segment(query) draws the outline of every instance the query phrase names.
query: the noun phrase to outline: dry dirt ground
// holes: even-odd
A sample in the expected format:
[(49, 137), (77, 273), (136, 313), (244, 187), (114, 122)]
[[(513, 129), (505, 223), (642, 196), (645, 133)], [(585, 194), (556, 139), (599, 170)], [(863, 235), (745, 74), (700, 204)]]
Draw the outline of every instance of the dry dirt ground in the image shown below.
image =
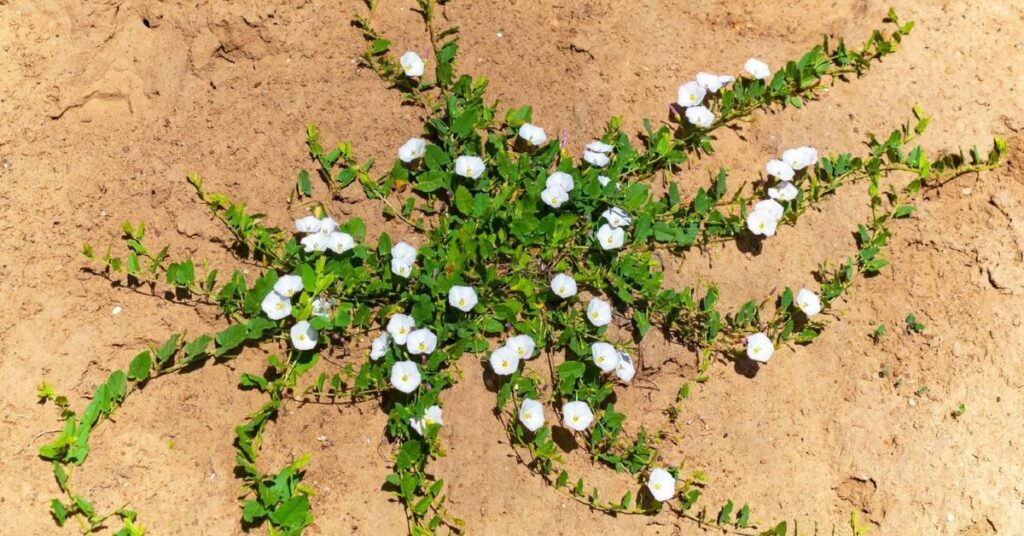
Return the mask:
[[(854, 509), (880, 534), (1024, 534), (1024, 325), (1024, 94), (1024, 3), (1008, 0), (894, 0), (900, 14), (919, 23), (902, 52), (804, 109), (758, 115), (742, 132), (721, 134), (718, 154), (673, 178), (691, 188), (719, 166), (734, 168), (734, 178), (753, 177), (768, 158), (787, 147), (811, 143), (824, 151), (858, 150), (867, 132), (888, 132), (919, 102), (936, 119), (922, 142), (934, 152), (1005, 136), (1011, 144), (1009, 161), (998, 171), (966, 177), (929, 195), (915, 216), (896, 225), (891, 267), (859, 287), (839, 321), (815, 345), (781, 350), (753, 379), (722, 362), (684, 409), (671, 459), (708, 472), (707, 505), (746, 501), (761, 520), (796, 519), (804, 530), (845, 526)], [(153, 241), (228, 268), (237, 265), (220, 242), (224, 235), (184, 182), (185, 172), (198, 171), (212, 190), (224, 190), (285, 227), (298, 208), (286, 205), (298, 169), (308, 166), (303, 125), (315, 120), (328, 140), (352, 139), (362, 158), (390, 159), (399, 143), (419, 132), (418, 114), (356, 62), (364, 44), (348, 20), (363, 5), (354, 1), (196, 2), (0, 0), (0, 279), (3, 283), (0, 334), (0, 519), (26, 536), (60, 533), (46, 511), (57, 485), (34, 451), (59, 426), (54, 408), (35, 403), (35, 385), (46, 377), (79, 408), (111, 369), (123, 368), (138, 350), (182, 328), (204, 333), (223, 325), (213, 310), (172, 303), (121, 287), (83, 271), (82, 242), (114, 243), (122, 220), (146, 221)], [(823, 31), (858, 41), (879, 24), (888, 4), (874, 0), (816, 2), (618, 0), (481, 2), (453, 0), (442, 15), (462, 28), (462, 70), (489, 77), (493, 96), (506, 103), (534, 104), (536, 120), (550, 132), (567, 131), (574, 152), (599, 131), (607, 117), (620, 114), (633, 131), (643, 116), (661, 119), (678, 86), (700, 69), (733, 73), (753, 54), (777, 66), (814, 45)], [(90, 460), (74, 478), (104, 511), (130, 501), (153, 535), (240, 533), (231, 430), (261, 399), (235, 388), (240, 372), (259, 368), (263, 355), (251, 350), (232, 363), (159, 380), (126, 403), (95, 435)], [(701, 530), (668, 516), (611, 518), (562, 499), (512, 459), (474, 361), (464, 360), (467, 379), (446, 394), (444, 440), (450, 455), (432, 467), (450, 484), (451, 508), (474, 534), (697, 533)], [(387, 470), (383, 414), (375, 409), (290, 405), (266, 435), (264, 461), (277, 464), (312, 451), (308, 482), (316, 489), (314, 534), (399, 534), (405, 530), (401, 508), (379, 489)], [(714, 272), (729, 305), (780, 287), (805, 285), (819, 260), (851, 252), (850, 229), (865, 211), (863, 192), (850, 190), (766, 244), (758, 256), (727, 247), (686, 259), (674, 285)], [(684, 364), (650, 379), (658, 389), (636, 389), (623, 397), (627, 414), (656, 414), (693, 366), (679, 348), (645, 341), (646, 359)], [(428, 45), (410, 0), (387, 0), (378, 21), (400, 50)], [(367, 200), (332, 204), (334, 212), (364, 216), (376, 231), (390, 227)], [(902, 333), (903, 318), (912, 311), (928, 327), (922, 336)], [(874, 345), (868, 335), (882, 321), (890, 335)], [(962, 418), (950, 416), (961, 402), (967, 407)]]

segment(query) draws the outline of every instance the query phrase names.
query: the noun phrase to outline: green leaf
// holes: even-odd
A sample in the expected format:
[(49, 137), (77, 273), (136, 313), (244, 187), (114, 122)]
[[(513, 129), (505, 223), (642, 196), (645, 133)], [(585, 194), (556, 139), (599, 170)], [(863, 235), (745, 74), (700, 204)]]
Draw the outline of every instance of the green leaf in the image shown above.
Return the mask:
[(733, 508), (733, 502), (729, 499), (726, 504), (721, 509), (717, 518), (717, 524), (722, 525), (726, 524), (730, 522)]
[(310, 180), (309, 172), (304, 169), (299, 172), (297, 180), (297, 188), (299, 193), (303, 196), (308, 197), (312, 196), (312, 184)]
[(53, 499), (50, 504), (51, 515), (53, 516), (58, 526), (63, 527), (67, 518), (68, 518), (69, 513), (63, 503), (58, 499)]
[(152, 363), (152, 355), (149, 350), (139, 353), (131, 362), (127, 371), (128, 378), (140, 382), (146, 380), (149, 376)]
[(248, 330), (247, 324), (234, 324), (216, 335), (217, 348), (214, 355), (218, 357), (223, 355), (237, 347), (245, 341)]
[(311, 519), (310, 508), (308, 497), (304, 495), (300, 495), (289, 499), (279, 506), (275, 511), (270, 513), (268, 517), (275, 524), (281, 527), (292, 529), (297, 529), (306, 526)]
[(467, 216), (472, 214), (473, 208), (473, 196), (465, 186), (459, 185), (455, 191), (454, 200), (455, 205), (458, 210)]

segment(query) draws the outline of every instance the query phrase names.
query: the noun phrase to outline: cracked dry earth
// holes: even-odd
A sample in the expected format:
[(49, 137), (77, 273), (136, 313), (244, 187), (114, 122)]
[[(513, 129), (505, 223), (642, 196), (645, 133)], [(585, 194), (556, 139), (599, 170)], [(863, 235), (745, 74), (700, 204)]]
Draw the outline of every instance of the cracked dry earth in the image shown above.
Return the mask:
[[(723, 363), (712, 367), (711, 381), (695, 389), (665, 455), (707, 472), (706, 505), (747, 501), (759, 520), (796, 519), (803, 529), (845, 527), (853, 510), (880, 535), (1024, 534), (1024, 325), (1024, 67), (1024, 5), (1014, 1), (893, 0), (898, 13), (919, 23), (901, 52), (803, 109), (759, 115), (739, 132), (721, 134), (717, 154), (670, 177), (691, 192), (719, 165), (732, 168), (736, 186), (784, 148), (811, 143), (824, 151), (859, 151), (866, 134), (895, 128), (918, 102), (935, 118), (922, 142), (933, 153), (1004, 136), (1010, 143), (1009, 161), (995, 172), (964, 177), (929, 194), (913, 217), (896, 224), (890, 268), (860, 284), (837, 322), (812, 346), (783, 349), (752, 378)], [(419, 116), (356, 61), (364, 44), (347, 21), (363, 4), (353, 1), (214, 2), (0, 0), (0, 281), (4, 281), (0, 331), (0, 517), (26, 535), (61, 534), (46, 511), (57, 490), (48, 466), (34, 452), (59, 425), (53, 408), (35, 403), (35, 386), (45, 377), (81, 408), (100, 380), (143, 348), (182, 328), (205, 333), (222, 325), (212, 309), (185, 306), (124, 288), (85, 271), (80, 245), (115, 242), (122, 220), (145, 221), (153, 242), (224, 268), (244, 267), (224, 249), (223, 234), (183, 181), (186, 171), (199, 171), (211, 190), (225, 191), (285, 227), (297, 210), (286, 207), (297, 170), (307, 165), (303, 125), (315, 120), (328, 140), (352, 140), (361, 157), (386, 161), (401, 142), (419, 131)], [(661, 118), (677, 87), (700, 69), (733, 73), (753, 54), (776, 66), (816, 44), (822, 31), (860, 41), (881, 19), (889, 4), (873, 0), (821, 2), (697, 1), (452, 2), (441, 12), (462, 30), (462, 70), (490, 78), (493, 99), (535, 106), (535, 120), (551, 132), (567, 131), (575, 153), (615, 114), (634, 132), (643, 117)], [(250, 350), (231, 363), (152, 382), (94, 434), (89, 462), (74, 475), (80, 490), (105, 511), (129, 501), (153, 535), (240, 533), (231, 430), (260, 400), (235, 388), (240, 372), (260, 369), (262, 353)], [(450, 484), (451, 508), (474, 534), (588, 533), (695, 534), (702, 530), (668, 516), (611, 518), (562, 499), (514, 461), (472, 358), (465, 358), (466, 380), (446, 394), (443, 439), (450, 455), (430, 467)], [(307, 482), (315, 489), (313, 534), (400, 534), (406, 529), (401, 508), (379, 489), (388, 470), (383, 414), (371, 405), (340, 407), (289, 404), (267, 433), (263, 458), (269, 468), (311, 451)], [(853, 189), (828, 202), (752, 254), (728, 244), (671, 264), (670, 283), (678, 286), (712, 274), (732, 306), (780, 287), (807, 285), (818, 261), (852, 252), (851, 228), (866, 212), (864, 191)], [(642, 388), (629, 390), (619, 408), (641, 423), (652, 422), (693, 367), (693, 356), (651, 336), (643, 344)], [(428, 43), (410, 1), (389, 0), (380, 9), (379, 24), (401, 51)], [(355, 194), (330, 210), (367, 219), (369, 228), (402, 237), (404, 230), (380, 217), (376, 205)], [(920, 336), (903, 333), (903, 319), (911, 312), (927, 327)], [(890, 331), (877, 345), (868, 336), (879, 322)], [(612, 488), (627, 484), (592, 468)], [(967, 413), (951, 416), (961, 402)]]

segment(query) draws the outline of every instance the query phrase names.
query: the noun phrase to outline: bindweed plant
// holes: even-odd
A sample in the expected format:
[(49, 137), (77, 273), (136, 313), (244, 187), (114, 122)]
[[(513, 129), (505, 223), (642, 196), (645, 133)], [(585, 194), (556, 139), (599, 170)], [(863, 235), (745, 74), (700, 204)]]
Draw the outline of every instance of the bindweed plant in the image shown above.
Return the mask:
[[(494, 409), (517, 459), (559, 493), (601, 512), (655, 516), (660, 511), (745, 534), (788, 535), (788, 525), (755, 522), (748, 505), (729, 501), (712, 513), (698, 504), (707, 476), (663, 455), (661, 448), (694, 386), (684, 383), (660, 427), (634, 427), (615, 406), (617, 398), (639, 375), (656, 384), (659, 378), (644, 365), (638, 348), (652, 330), (698, 355), (696, 384), (707, 381), (714, 361), (769, 362), (778, 347), (814, 342), (859, 279), (882, 271), (894, 220), (911, 216), (920, 193), (965, 174), (994, 168), (1006, 150), (1001, 139), (985, 155), (976, 149), (931, 159), (915, 142), (930, 120), (915, 107), (912, 120), (884, 137), (869, 136), (863, 154), (824, 155), (808, 145), (794, 148), (765, 163), (764, 177), (736, 188), (724, 169), (687, 197), (673, 181), (660, 191), (653, 180), (714, 152), (716, 133), (761, 110), (803, 106), (833, 84), (863, 75), (879, 59), (894, 52), (913, 26), (888, 13), (889, 31), (876, 31), (858, 48), (828, 39), (777, 70), (753, 58), (735, 75), (701, 73), (679, 87), (670, 119), (631, 137), (614, 117), (577, 158), (547, 132), (529, 106), (502, 109), (486, 99), (487, 80), (457, 72), (458, 28), (434, 29), (434, 0), (417, 2), (431, 39), (430, 55), (396, 51), (372, 23), (373, 9), (353, 21), (367, 39), (363, 62), (425, 114), (423, 133), (396, 148), (397, 158), (385, 170), (359, 158), (350, 142), (327, 145), (317, 127), (309, 125), (306, 142), (314, 169), (299, 172), (293, 196), (311, 209), (296, 216), (294, 230), (271, 227), (242, 203), (206, 189), (200, 176), (187, 177), (199, 198), (231, 234), (232, 252), (261, 268), (254, 278), (237, 271), (226, 278), (200, 260), (178, 259), (147, 244), (144, 224), (124, 224), (125, 253), (82, 251), (107, 278), (125, 277), (132, 286), (171, 289), (170, 299), (209, 303), (220, 307), (227, 325), (217, 332), (195, 336), (183, 332), (139, 353), (124, 370), (112, 373), (80, 416), (45, 382), (39, 395), (58, 405), (65, 429), (39, 453), (52, 463), (62, 497), (52, 500), (51, 512), (59, 525), (75, 517), (85, 533), (120, 519), (120, 535), (142, 534), (135, 513), (123, 508), (102, 516), (72, 487), (70, 473), (87, 459), (91, 432), (146, 382), (234, 358), (244, 346), (267, 351), (265, 374), (241, 374), (239, 387), (264, 393), (267, 401), (235, 429), (236, 468), (248, 491), (241, 504), (242, 523), (250, 527), (265, 525), (270, 534), (300, 534), (313, 523), (312, 490), (302, 484), (305, 456), (272, 473), (258, 463), (263, 432), (287, 402), (345, 404), (375, 399), (389, 416), (385, 433), (394, 450), (385, 488), (403, 505), (411, 535), (464, 531), (464, 523), (448, 507), (445, 482), (427, 470), (431, 461), (447, 454), (439, 432), (445, 424), (443, 393), (471, 369), (482, 366), (495, 393)], [(679, 289), (665, 286), (661, 252), (684, 258), (690, 251), (736, 240), (767, 241), (846, 186), (866, 182), (871, 216), (853, 229), (858, 249), (842, 259), (822, 260), (815, 283), (750, 300), (734, 311), (723, 311), (713, 281)], [(398, 222), (405, 232), (370, 242), (362, 219), (335, 220), (332, 207), (355, 189), (381, 204), (383, 217)], [(572, 435), (597, 469), (622, 473), (633, 485), (615, 496), (570, 473), (566, 453), (554, 439), (556, 431)], [(371, 341), (360, 354), (341, 351), (362, 339)]]

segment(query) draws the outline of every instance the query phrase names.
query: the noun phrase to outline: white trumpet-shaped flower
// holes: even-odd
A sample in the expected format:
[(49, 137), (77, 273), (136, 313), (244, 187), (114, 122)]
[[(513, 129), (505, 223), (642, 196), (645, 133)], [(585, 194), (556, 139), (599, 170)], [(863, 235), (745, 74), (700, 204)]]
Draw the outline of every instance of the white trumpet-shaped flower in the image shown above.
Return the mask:
[(596, 342), (591, 345), (592, 359), (595, 365), (603, 372), (612, 372), (618, 366), (620, 359), (620, 353), (611, 344), (603, 342)]
[(518, 416), (520, 421), (529, 431), (534, 432), (544, 425), (545, 420), (543, 404), (536, 400), (528, 398), (524, 398), (519, 411)]
[(426, 141), (421, 138), (411, 138), (398, 148), (398, 158), (403, 162), (410, 163), (421, 158), (425, 155)]
[(490, 354), (489, 361), (492, 369), (496, 375), (503, 376), (509, 375), (515, 372), (518, 368), (521, 359), (516, 355), (515, 351), (507, 346), (502, 346)]
[(290, 331), (291, 342), (294, 348), (301, 351), (311, 350), (316, 347), (318, 334), (311, 326), (309, 322), (305, 321), (301, 321), (293, 325)]
[(404, 278), (408, 278), (411, 274), (413, 264), (400, 259), (392, 259), (390, 264), (392, 273)]
[(559, 297), (563, 299), (568, 298), (576, 294), (577, 290), (577, 285), (575, 280), (570, 274), (564, 273), (559, 273), (552, 278), (550, 285), (553, 292)]
[(339, 254), (352, 249), (355, 247), (355, 242), (352, 236), (347, 233), (335, 231), (330, 234), (328, 238), (328, 248)]
[(295, 225), (298, 232), (307, 233), (317, 233), (320, 229), (320, 219), (311, 215), (295, 220)]
[(601, 216), (607, 220), (609, 225), (615, 228), (627, 227), (631, 222), (631, 218), (627, 212), (620, 208), (616, 207), (612, 207), (604, 211)]
[(328, 236), (334, 232), (338, 230), (339, 226), (338, 222), (332, 218), (328, 216), (321, 219), (319, 227), (319, 233)]
[(296, 275), (283, 275), (274, 284), (273, 290), (280, 294), (286, 298), (290, 298), (304, 289), (301, 277)]
[(560, 187), (556, 186), (548, 186), (541, 193), (541, 198), (543, 202), (552, 208), (560, 208), (569, 198), (568, 192)]
[(807, 317), (811, 317), (821, 312), (822, 308), (820, 297), (814, 292), (805, 288), (801, 288), (797, 293), (795, 301), (797, 305), (800, 309)]
[(690, 81), (680, 86), (678, 90), (677, 99), (677, 104), (687, 108), (700, 105), (706, 95), (707, 89), (697, 81)]
[(551, 188), (556, 187), (561, 189), (566, 192), (571, 192), (574, 188), (574, 182), (573, 178), (570, 174), (560, 171), (555, 171), (548, 176), (545, 183), (546, 188)]
[(601, 168), (606, 166), (610, 163), (610, 158), (608, 154), (586, 150), (585, 150), (582, 157), (585, 162), (595, 167)]
[(543, 128), (529, 123), (525, 123), (519, 128), (518, 135), (519, 137), (533, 146), (539, 146), (544, 144), (547, 140), (547, 135)]
[(477, 156), (472, 156), (464, 155), (456, 158), (454, 165), (455, 167), (455, 173), (463, 177), (469, 178), (474, 180), (480, 177), (485, 172), (485, 165), (483, 159)]
[(289, 299), (272, 289), (261, 302), (261, 307), (265, 314), (272, 320), (279, 320), (290, 315), (292, 306)]
[(615, 370), (615, 373), (619, 380), (624, 383), (628, 383), (632, 380), (636, 373), (636, 369), (631, 356), (624, 352), (619, 352), (619, 360)]
[(409, 361), (399, 361), (392, 364), (390, 381), (391, 385), (398, 390), (404, 393), (411, 393), (418, 387), (421, 381), (421, 374), (416, 363)]
[(625, 235), (624, 229), (618, 227), (614, 227), (608, 224), (603, 224), (596, 233), (596, 237), (602, 249), (607, 250), (617, 249), (622, 247), (624, 243)]
[(812, 147), (806, 146), (796, 148), (787, 150), (783, 154), (781, 159), (788, 164), (795, 170), (799, 170), (816, 164), (818, 160), (818, 151)]
[(700, 85), (710, 92), (715, 93), (728, 84), (734, 81), (734, 77), (726, 75), (719, 75), (703, 72), (698, 72), (696, 76), (696, 83)]
[(754, 211), (763, 211), (775, 219), (780, 220), (784, 213), (784, 207), (776, 201), (772, 199), (768, 199), (757, 202), (754, 206)]
[(710, 128), (715, 120), (715, 116), (709, 109), (704, 106), (694, 106), (686, 109), (685, 115), (689, 123), (700, 128)]
[(746, 352), (748, 357), (755, 361), (766, 363), (771, 357), (774, 351), (774, 346), (770, 338), (765, 333), (755, 333), (747, 337), (747, 347)]
[(794, 169), (787, 161), (774, 159), (768, 161), (765, 167), (767, 174), (768, 174), (777, 178), (781, 181), (791, 181), (795, 173)]
[(329, 235), (326, 235), (321, 232), (317, 232), (306, 235), (299, 241), (303, 245), (306, 252), (322, 252), (326, 250), (330, 244)]
[(744, 70), (754, 78), (761, 80), (767, 79), (772, 74), (768, 64), (756, 58), (749, 58), (744, 65)]
[(591, 424), (594, 418), (593, 412), (585, 402), (579, 401), (574, 401), (564, 404), (562, 409), (563, 417), (563, 422), (565, 426), (575, 431), (583, 431)]
[(411, 316), (403, 314), (396, 314), (390, 318), (386, 330), (398, 345), (406, 345), (408, 336), (415, 328), (415, 321)]
[(417, 249), (404, 241), (400, 241), (392, 247), (391, 252), (392, 259), (397, 259), (410, 264), (415, 262), (417, 254)]
[(465, 286), (454, 286), (449, 290), (448, 297), (448, 301), (450, 305), (462, 311), (467, 312), (471, 311), (478, 302), (478, 297), (475, 290), (471, 287)]
[(648, 477), (647, 487), (654, 499), (660, 502), (664, 502), (674, 498), (676, 491), (676, 479), (667, 470), (660, 468), (653, 469)]
[(427, 430), (431, 424), (443, 425), (442, 410), (438, 405), (432, 405), (426, 410), (422, 419), (410, 419), (410, 426), (422, 437)]
[(437, 337), (432, 331), (427, 328), (420, 328), (409, 333), (406, 343), (406, 347), (409, 353), (414, 355), (418, 355), (422, 354), (429, 355), (435, 350), (437, 343)]
[(749, 213), (746, 221), (748, 229), (755, 235), (762, 235), (768, 237), (774, 236), (777, 229), (778, 219), (774, 217), (766, 211), (760, 211), (754, 210)]
[(385, 355), (390, 348), (391, 336), (386, 332), (382, 333), (372, 341), (370, 355), (371, 360), (377, 361)]
[(586, 315), (589, 321), (595, 326), (604, 326), (610, 323), (612, 316), (612, 309), (610, 304), (600, 298), (595, 297), (588, 303)]
[(422, 58), (416, 53), (412, 51), (407, 51), (400, 57), (399, 62), (404, 72), (407, 77), (418, 77), (423, 75), (425, 67), (425, 64)]
[(768, 188), (768, 193), (770, 198), (780, 201), (789, 201), (795, 199), (799, 193), (799, 189), (790, 182), (784, 181), (773, 187)]
[(532, 358), (536, 347), (536, 342), (528, 335), (522, 334), (509, 338), (505, 346), (514, 352), (517, 357), (524, 360), (528, 360)]
[(615, 146), (605, 143), (598, 140), (594, 140), (586, 145), (585, 149), (592, 152), (599, 153), (607, 154), (612, 152)]

